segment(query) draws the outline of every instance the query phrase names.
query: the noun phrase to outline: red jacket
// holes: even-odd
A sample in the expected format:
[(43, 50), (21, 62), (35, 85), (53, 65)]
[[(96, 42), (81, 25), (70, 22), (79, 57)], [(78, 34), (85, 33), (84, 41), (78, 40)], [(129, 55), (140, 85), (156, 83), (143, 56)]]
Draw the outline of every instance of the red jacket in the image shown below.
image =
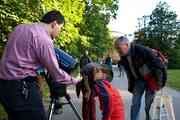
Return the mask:
[(99, 98), (100, 108), (102, 112), (102, 120), (125, 120), (125, 116), (124, 109), (123, 101), (118, 91), (112, 87), (112, 85), (107, 81), (109, 80), (98, 80), (94, 83), (94, 87), (92, 91), (93, 91), (91, 96), (89, 100), (87, 102), (84, 98), (83, 103), (83, 120), (96, 120), (96, 114), (95, 110), (96, 106), (94, 97), (95, 98), (97, 96)]

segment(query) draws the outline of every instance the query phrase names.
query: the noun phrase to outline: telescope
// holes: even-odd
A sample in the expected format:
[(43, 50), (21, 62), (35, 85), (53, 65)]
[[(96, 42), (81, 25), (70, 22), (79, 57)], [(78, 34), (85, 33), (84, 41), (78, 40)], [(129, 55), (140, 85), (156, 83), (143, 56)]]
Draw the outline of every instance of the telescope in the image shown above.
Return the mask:
[(77, 60), (72, 57), (72, 56), (60, 49), (56, 48), (54, 48), (57, 60), (59, 64), (59, 67), (68, 73), (72, 73), (70, 72), (77, 68), (78, 64)]
[[(51, 101), (49, 106), (48, 115), (48, 120), (52, 120), (53, 114), (58, 114), (58, 111), (63, 108), (61, 107), (64, 105), (69, 104), (76, 115), (78, 119), (78, 120), (82, 120), (82, 118), (80, 114), (72, 101), (70, 96), (67, 92), (67, 87), (66, 85), (57, 83), (52, 80), (52, 78), (48, 72), (41, 72), (44, 70), (40, 69), (37, 71), (39, 71), (38, 74), (45, 76), (46, 81), (49, 87), (50, 93), (54, 93), (52, 92), (57, 89), (57, 88), (61, 90), (58, 91), (58, 97), (51, 95)], [(60, 49), (56, 48), (54, 48), (54, 49), (59, 66), (59, 68), (70, 74), (71, 72), (72, 71), (77, 68), (78, 64), (77, 60), (70, 55), (64, 51)], [(60, 98), (63, 97), (65, 98), (67, 102), (65, 103), (61, 102), (59, 98)]]

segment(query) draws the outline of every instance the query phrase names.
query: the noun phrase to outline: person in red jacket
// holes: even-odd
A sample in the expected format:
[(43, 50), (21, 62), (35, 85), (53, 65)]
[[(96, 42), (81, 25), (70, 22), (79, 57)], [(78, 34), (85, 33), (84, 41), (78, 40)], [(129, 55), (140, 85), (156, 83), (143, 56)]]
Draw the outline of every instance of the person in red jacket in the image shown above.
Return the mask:
[[(96, 111), (95, 113), (96, 104), (95, 97), (98, 97), (100, 105), (100, 109), (102, 112), (102, 119), (100, 120), (125, 120), (125, 116), (124, 109), (123, 101), (120, 94), (118, 89), (114, 88), (109, 82), (108, 77), (109, 79), (109, 70), (106, 66), (102, 65), (95, 64), (89, 63), (91, 64), (87, 64), (87, 66), (92, 66), (87, 68), (91, 68), (87, 70), (90, 72), (87, 74), (91, 74), (93, 76), (91, 80), (88, 80), (90, 91), (91, 91), (89, 97), (87, 97), (87, 94), (84, 94), (86, 98), (87, 99), (83, 99), (83, 120), (96, 120)], [(86, 69), (87, 67), (83, 68)], [(84, 91), (83, 93), (85, 93)]]

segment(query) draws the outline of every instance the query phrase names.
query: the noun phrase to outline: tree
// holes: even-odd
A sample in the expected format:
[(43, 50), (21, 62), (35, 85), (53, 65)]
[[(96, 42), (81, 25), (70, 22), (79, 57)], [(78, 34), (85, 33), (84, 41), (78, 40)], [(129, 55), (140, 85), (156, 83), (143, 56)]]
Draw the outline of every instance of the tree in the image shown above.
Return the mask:
[(79, 40), (81, 40), (83, 44), (88, 44), (85, 36), (82, 36), (78, 33), (82, 30), (79, 29), (79, 25), (80, 25), (83, 19), (83, 15), (85, 10), (85, 1), (81, 0), (43, 0), (42, 3), (44, 5), (42, 5), (45, 11), (46, 12), (53, 9), (56, 9), (62, 12), (62, 13), (65, 17), (65, 24), (64, 28), (58, 38), (57, 38), (55, 43), (57, 47), (61, 47), (60, 48), (65, 50), (65, 51), (70, 53), (76, 56), (79, 56), (80, 54), (79, 47), (76, 45)]
[(39, 18), (42, 14), (42, 9), (40, 4), (41, 4), (40, 0), (0, 0), (0, 35), (0, 57), (2, 53), (2, 52), (8, 37), (8, 35), (13, 29), (17, 24), (26, 23), (34, 22), (39, 20)]
[[(167, 53), (169, 57), (169, 63), (170, 67), (173, 67), (175, 64), (180, 67), (180, 62), (177, 58), (177, 55), (178, 57), (180, 53), (176, 51), (179, 51), (179, 48), (176, 46), (179, 46), (178, 32), (177, 21), (177, 16), (176, 12), (172, 11), (166, 2), (160, 2), (152, 12), (153, 13), (149, 16), (149, 20), (148, 25), (140, 29), (136, 34), (138, 33), (138, 41), (136, 42), (139, 42), (152, 48), (158, 49), (164, 53)], [(141, 36), (140, 34), (141, 32)]]
[(0, 39), (1, 43), (7, 39), (7, 36), (9, 32), (11, 32), (14, 27), (18, 24), (23, 23), (27, 23), (31, 22), (38, 21), (39, 15), (41, 15), (42, 11), (40, 5), (40, 1), (38, 0), (4, 0), (0, 0), (0, 23), (1, 27), (0, 29), (1, 33), (1, 37)]
[(59, 47), (72, 54), (76, 56), (80, 56), (85, 49), (91, 50), (94, 56), (100, 55), (108, 49), (108, 45), (112, 42), (107, 25), (109, 21), (110, 17), (115, 17), (117, 9), (117, 0), (87, 0), (9, 0), (0, 0), (0, 25), (2, 26), (0, 29), (1, 34), (0, 41), (0, 48), (4, 47), (7, 40), (8, 34), (12, 31), (15, 26), (19, 24), (24, 23), (38, 22), (43, 14), (50, 10), (56, 9), (62, 12), (65, 17), (65, 25), (61, 33), (57, 38), (55, 43), (57, 47)]
[[(112, 46), (113, 39), (110, 36), (109, 29), (107, 28), (107, 24), (108, 24), (111, 17), (115, 17), (116, 16), (116, 12), (118, 8), (117, 3), (118, 5), (118, 1), (116, 0), (105, 0), (107, 1), (99, 0), (94, 0), (89, 3), (86, 4), (86, 7), (84, 15), (84, 19), (80, 26), (81, 31), (80, 32), (81, 35), (87, 36), (87, 39), (90, 45), (88, 48), (89, 49), (92, 56), (94, 58), (102, 57), (105, 52)], [(82, 52), (88, 47), (86, 46), (82, 46), (82, 44), (81, 43)]]

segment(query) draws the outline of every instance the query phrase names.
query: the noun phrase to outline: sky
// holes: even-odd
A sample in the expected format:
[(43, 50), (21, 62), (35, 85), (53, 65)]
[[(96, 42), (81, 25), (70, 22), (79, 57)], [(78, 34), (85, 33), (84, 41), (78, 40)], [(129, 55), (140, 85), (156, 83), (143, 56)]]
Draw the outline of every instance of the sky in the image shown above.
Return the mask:
[(180, 0), (119, 0), (119, 7), (118, 14), (116, 19), (112, 19), (110, 22), (109, 27), (111, 31), (117, 31), (122, 33), (123, 34), (133, 34), (136, 29), (137, 31), (138, 21), (137, 19), (143, 16), (144, 15), (150, 15), (153, 10), (154, 10), (156, 6), (160, 1), (164, 1), (167, 2), (170, 7), (171, 10), (176, 11), (176, 12), (178, 16), (179, 21), (180, 19)]

